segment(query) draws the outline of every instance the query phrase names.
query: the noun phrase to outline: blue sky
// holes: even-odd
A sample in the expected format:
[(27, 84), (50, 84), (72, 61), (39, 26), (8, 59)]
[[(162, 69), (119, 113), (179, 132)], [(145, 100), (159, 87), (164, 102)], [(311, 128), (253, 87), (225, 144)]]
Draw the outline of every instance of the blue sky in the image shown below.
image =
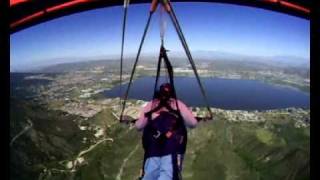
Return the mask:
[[(220, 51), (257, 56), (294, 56), (309, 59), (310, 47), (310, 21), (285, 14), (258, 8), (235, 5), (216, 3), (175, 3), (174, 7), (181, 26), (191, 51), (205, 50), (206, 51)], [(59, 59), (72, 59), (91, 58), (107, 56), (117, 57), (120, 53), (121, 43), (121, 31), (123, 11), (123, 6), (114, 6), (116, 7), (103, 8), (92, 10), (66, 16), (43, 23), (37, 25), (11, 35), (10, 38), (10, 57), (11, 69), (16, 69), (31, 65), (45, 63)], [(147, 18), (150, 4), (140, 4), (138, 5), (130, 5), (128, 13), (125, 50), (125, 54), (128, 56), (136, 54)], [(159, 21), (160, 14), (156, 13), (153, 17), (147, 37), (141, 55), (149, 53), (157, 54), (159, 49), (160, 42)], [(175, 51), (183, 51), (182, 47), (174, 30), (171, 22), (167, 16), (166, 21), (167, 26), (166, 30), (165, 43), (166, 48)]]

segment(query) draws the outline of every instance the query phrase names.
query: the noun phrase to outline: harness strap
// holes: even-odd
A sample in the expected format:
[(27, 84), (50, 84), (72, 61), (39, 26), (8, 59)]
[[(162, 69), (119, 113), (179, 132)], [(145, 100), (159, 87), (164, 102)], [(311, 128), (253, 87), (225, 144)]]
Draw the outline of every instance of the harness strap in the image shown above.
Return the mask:
[[(182, 125), (183, 125), (183, 120), (178, 104), (175, 88), (174, 87), (173, 70), (172, 66), (167, 55), (166, 50), (163, 45), (164, 44), (161, 44), (160, 51), (160, 53), (158, 61), (157, 72), (155, 84), (154, 89), (154, 94), (153, 99), (157, 98), (156, 97), (156, 92), (158, 81), (159, 81), (160, 71), (162, 59), (164, 60), (168, 74), (170, 79), (170, 83), (172, 87), (173, 99), (174, 97), (177, 109), (175, 111), (168, 102), (167, 100), (161, 100), (157, 107), (154, 108), (149, 111), (150, 112), (145, 113), (146, 118), (147, 116), (148, 122), (150, 122), (152, 115), (152, 113), (156, 112), (162, 108), (163, 107), (164, 107), (172, 113), (177, 116), (178, 116), (177, 119), (178, 119), (177, 126)], [(165, 135), (168, 138), (170, 138), (173, 133), (174, 132), (166, 132)], [(172, 128), (174, 129), (178, 128), (176, 127)], [(155, 132), (158, 132), (156, 129)]]
[(173, 176), (173, 180), (182, 180), (181, 172), (179, 168), (178, 161), (181, 161), (181, 159), (178, 159), (181, 157), (178, 157), (178, 154), (172, 154), (172, 160)]
[(157, 67), (156, 78), (154, 88), (154, 92), (153, 99), (157, 98), (156, 97), (157, 86), (158, 84), (160, 73), (162, 61), (162, 56), (163, 58), (162, 53), (162, 49), (160, 49), (158, 61)]
[(174, 84), (174, 80), (173, 69), (166, 52), (168, 51), (164, 48), (163, 44), (161, 44), (160, 51), (160, 53), (158, 61), (157, 70), (156, 79), (154, 87), (154, 94), (153, 99), (155, 99), (157, 87), (159, 79), (161, 66), (162, 60), (163, 59), (169, 76), (170, 84), (172, 88), (173, 97), (176, 101), (176, 106), (180, 116), (182, 117), (180, 113), (180, 110), (178, 105), (176, 92)]
[(178, 115), (180, 116), (181, 120), (182, 118), (178, 104), (176, 92), (175, 88), (174, 83), (173, 69), (168, 57), (165, 49), (162, 44), (161, 48), (163, 52), (163, 58), (167, 68), (170, 80), (170, 83), (172, 87), (173, 96), (175, 100), (177, 109), (178, 111)]

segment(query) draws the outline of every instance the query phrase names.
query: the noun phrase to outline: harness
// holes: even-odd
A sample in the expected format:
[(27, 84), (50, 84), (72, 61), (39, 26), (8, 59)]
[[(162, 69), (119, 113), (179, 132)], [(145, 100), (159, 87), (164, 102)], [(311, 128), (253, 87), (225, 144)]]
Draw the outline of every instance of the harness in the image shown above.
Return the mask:
[[(181, 114), (177, 111), (172, 109), (168, 104), (160, 102), (158, 106), (145, 114), (148, 120), (147, 124), (143, 131), (142, 142), (145, 152), (145, 158), (156, 156), (164, 156), (170, 154), (184, 154), (186, 149), (187, 139), (187, 132)], [(154, 119), (152, 119), (152, 114), (156, 112), (162, 108), (166, 108), (168, 111), (160, 111), (159, 115)]]
[[(167, 155), (172, 155), (173, 180), (180, 180), (181, 176), (178, 163), (181, 165), (181, 155), (185, 154), (187, 142), (187, 131), (185, 126), (181, 115), (179, 110), (174, 110), (171, 106), (168, 101), (160, 101), (157, 107), (154, 108), (145, 114), (148, 120), (143, 132), (142, 138), (142, 142), (145, 153), (141, 170), (140, 179), (144, 176), (144, 167), (146, 159), (150, 157), (159, 157)], [(152, 120), (152, 114), (158, 112), (160, 114)], [(167, 111), (161, 110), (163, 107)]]

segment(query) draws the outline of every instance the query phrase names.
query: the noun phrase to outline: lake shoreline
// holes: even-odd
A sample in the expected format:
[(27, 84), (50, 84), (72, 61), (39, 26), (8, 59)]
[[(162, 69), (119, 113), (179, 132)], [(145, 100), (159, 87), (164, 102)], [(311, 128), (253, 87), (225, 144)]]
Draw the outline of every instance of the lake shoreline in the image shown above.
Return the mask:
[[(295, 88), (288, 87), (285, 85), (281, 85), (260, 80), (228, 79), (213, 77), (206, 77), (201, 79), (207, 93), (209, 104), (212, 107), (230, 110), (266, 110), (286, 108), (292, 107), (308, 109), (310, 106), (310, 94)], [(205, 107), (204, 101), (194, 77), (182, 76), (177, 76), (175, 79), (175, 84), (178, 98), (185, 102), (189, 107)], [(132, 83), (128, 99), (142, 100), (147, 101), (152, 99), (154, 80), (154, 76), (141, 76)], [(109, 98), (119, 97), (120, 86), (118, 85), (109, 90), (102, 92), (102, 95)], [(127, 84), (123, 84), (121, 88), (123, 93), (127, 89)], [(161, 83), (163, 79), (160, 78)]]

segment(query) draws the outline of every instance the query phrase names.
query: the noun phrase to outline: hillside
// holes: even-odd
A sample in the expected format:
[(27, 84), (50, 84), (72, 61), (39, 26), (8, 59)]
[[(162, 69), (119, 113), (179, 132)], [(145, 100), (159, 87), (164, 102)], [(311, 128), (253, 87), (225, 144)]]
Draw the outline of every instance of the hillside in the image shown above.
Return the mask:
[[(118, 180), (137, 179), (143, 156), (143, 151), (141, 145), (141, 134), (127, 125), (118, 123), (111, 113), (113, 109), (106, 109), (93, 117), (86, 120), (82, 118), (57, 111), (48, 110), (44, 108), (11, 100), (11, 121), (12, 137), (25, 127), (28, 122), (24, 122), (27, 118), (34, 123), (32, 128), (15, 140), (11, 147), (11, 156), (10, 160), (11, 172), (11, 179), (40, 179), (44, 180), (63, 179), (93, 179), (97, 180), (102, 179)], [(228, 121), (226, 113), (222, 112), (216, 114), (215, 121), (201, 122), (198, 127), (189, 131), (189, 140), (187, 152), (185, 158), (183, 176), (185, 180), (226, 179), (309, 179), (310, 134), (309, 127), (297, 127), (294, 120), (282, 112), (259, 112), (260, 117), (267, 121), (250, 122), (246, 121)], [(103, 130), (100, 136), (95, 136), (99, 130), (96, 128), (100, 126)], [(79, 126), (87, 128), (81, 130)]]

